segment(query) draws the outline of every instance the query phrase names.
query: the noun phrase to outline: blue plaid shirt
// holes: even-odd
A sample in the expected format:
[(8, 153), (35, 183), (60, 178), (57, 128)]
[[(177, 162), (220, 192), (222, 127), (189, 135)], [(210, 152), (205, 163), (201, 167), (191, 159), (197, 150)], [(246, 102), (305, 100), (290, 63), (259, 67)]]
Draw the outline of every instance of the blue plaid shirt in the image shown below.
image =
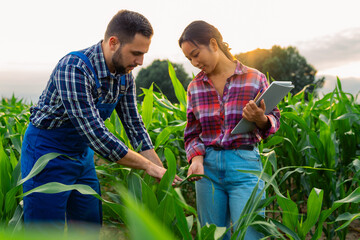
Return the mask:
[(142, 143), (142, 151), (153, 148), (151, 140), (145, 128), (141, 117), (137, 109), (135, 80), (132, 73), (126, 75), (126, 88), (124, 92), (120, 92), (120, 74), (115, 75), (110, 73), (106, 65), (100, 42), (86, 49), (82, 50), (89, 59), (97, 74), (101, 87), (101, 93), (98, 93), (95, 81), (90, 70), (86, 66), (84, 62), (77, 57), (72, 55), (68, 55), (61, 59), (52, 73), (45, 89), (39, 99), (38, 104), (30, 108), (31, 113), (30, 120), (33, 125), (39, 128), (46, 129), (52, 129), (57, 128), (71, 121), (80, 135), (92, 149), (104, 157), (112, 161), (117, 161), (126, 155), (128, 151), (128, 147), (111, 133), (105, 126), (95, 106), (101, 94), (105, 103), (116, 103), (120, 93), (125, 94), (119, 101), (115, 109), (126, 131), (128, 137), (132, 145), (135, 149)]

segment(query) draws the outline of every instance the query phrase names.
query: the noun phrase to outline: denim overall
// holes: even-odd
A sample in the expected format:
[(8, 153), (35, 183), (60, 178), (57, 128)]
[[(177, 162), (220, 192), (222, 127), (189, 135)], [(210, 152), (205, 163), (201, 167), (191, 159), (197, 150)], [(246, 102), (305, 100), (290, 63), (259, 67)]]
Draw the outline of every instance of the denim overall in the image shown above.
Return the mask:
[[(90, 186), (100, 195), (100, 185), (95, 171), (94, 160), (94, 152), (86, 143), (78, 133), (70, 122), (58, 128), (49, 130), (37, 128), (30, 123), (26, 131), (22, 145), (21, 162), (21, 169), (23, 177), (27, 176), (37, 160), (45, 154), (53, 152), (62, 153), (77, 160), (72, 160), (64, 156), (60, 156), (50, 161), (44, 169), (37, 175), (23, 184), (23, 192), (26, 192), (34, 188), (49, 182), (59, 182), (66, 185), (79, 184), (84, 184)], [(102, 212), (101, 201), (90, 195), (84, 195), (74, 190), (55, 194), (33, 193), (24, 198), (24, 218), (25, 226), (31, 225), (36, 227), (44, 224), (51, 229), (64, 229), (65, 218), (69, 228), (81, 223), (92, 224), (96, 225), (92, 229), (99, 229), (102, 222)], [(103, 99), (101, 96), (96, 106), (99, 111), (101, 117), (104, 121), (109, 118), (122, 95), (122, 93), (116, 103), (110, 104), (102, 103)], [(71, 52), (70, 54), (75, 55), (82, 59), (91, 70), (94, 76), (97, 88), (101, 87), (95, 71), (87, 57), (80, 52)], [(121, 77), (121, 89), (125, 89), (125, 75)]]

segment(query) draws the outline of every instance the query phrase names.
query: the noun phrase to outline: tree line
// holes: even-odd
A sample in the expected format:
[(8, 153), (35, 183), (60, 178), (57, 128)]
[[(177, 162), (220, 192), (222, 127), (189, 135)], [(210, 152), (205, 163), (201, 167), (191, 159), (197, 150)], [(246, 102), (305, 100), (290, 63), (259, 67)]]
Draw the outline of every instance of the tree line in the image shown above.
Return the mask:
[[(281, 81), (291, 81), (295, 87), (292, 91), (292, 95), (300, 91), (306, 86), (309, 85), (305, 92), (313, 93), (315, 88), (320, 88), (324, 85), (325, 77), (316, 78), (317, 71), (299, 52), (296, 48), (291, 46), (283, 48), (279, 46), (275, 45), (270, 49), (257, 49), (248, 52), (236, 54), (235, 57), (237, 59), (242, 63), (249, 67), (255, 68), (268, 76), (269, 83), (274, 80)], [(164, 93), (171, 102), (177, 102), (173, 87), (168, 72), (168, 60), (161, 60), (157, 59), (152, 62), (152, 64), (147, 67), (140, 70), (136, 78), (137, 93), (139, 96), (139, 100), (142, 100), (142, 87), (148, 89), (153, 82), (155, 91)], [(186, 89), (192, 78), (186, 72), (181, 64), (173, 63), (171, 62), (175, 70), (177, 77), (184, 87)]]

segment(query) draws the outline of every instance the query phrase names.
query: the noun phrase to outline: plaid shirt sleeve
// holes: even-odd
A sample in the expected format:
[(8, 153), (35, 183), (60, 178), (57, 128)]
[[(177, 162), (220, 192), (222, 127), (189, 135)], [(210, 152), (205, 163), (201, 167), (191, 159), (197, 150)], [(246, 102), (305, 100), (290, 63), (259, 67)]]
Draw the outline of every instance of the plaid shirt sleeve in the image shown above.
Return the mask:
[[(280, 125), (280, 112), (278, 108), (276, 106), (267, 116), (270, 122), (270, 128), (262, 130), (258, 128), (258, 132), (260, 135), (263, 140), (272, 134), (273, 134), (279, 129)], [(263, 73), (260, 82), (260, 88), (261, 88), (265, 89), (269, 87), (269, 85), (264, 74), (263, 76)]]
[(202, 131), (201, 125), (199, 121), (199, 120), (196, 119), (195, 114), (191, 105), (191, 97), (190, 84), (187, 93), (187, 123), (184, 134), (185, 148), (187, 155), (187, 159), (189, 163), (195, 156), (201, 155), (205, 155), (205, 146), (201, 139), (199, 137)]
[(140, 144), (142, 144), (141, 151), (142, 151), (154, 148), (149, 135), (145, 127), (141, 116), (138, 111), (137, 107), (136, 96), (136, 88), (134, 79), (132, 74), (129, 74), (131, 78), (129, 82), (129, 87), (123, 98), (122, 97), (116, 107), (117, 113), (123, 125), (129, 139), (134, 149), (137, 149)]
[(126, 155), (128, 151), (128, 147), (111, 133), (105, 126), (103, 121), (100, 116), (98, 111), (95, 107), (94, 100), (91, 93), (91, 85), (87, 76), (89, 74), (84, 74), (84, 69), (75, 65), (64, 65), (58, 69), (54, 76), (56, 88), (67, 113), (71, 121), (80, 135), (94, 151), (98, 152), (102, 156), (112, 161), (117, 161)]

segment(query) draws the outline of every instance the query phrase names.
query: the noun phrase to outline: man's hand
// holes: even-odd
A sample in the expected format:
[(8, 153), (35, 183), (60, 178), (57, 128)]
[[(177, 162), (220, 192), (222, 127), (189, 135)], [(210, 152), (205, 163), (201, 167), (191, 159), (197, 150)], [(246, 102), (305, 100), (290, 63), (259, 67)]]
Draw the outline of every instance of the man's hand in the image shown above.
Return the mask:
[[(149, 161), (148, 165), (145, 169), (146, 173), (155, 178), (159, 181), (160, 181), (166, 172), (168, 170), (163, 167), (157, 165)], [(179, 176), (175, 175), (175, 177), (172, 183), (173, 187), (174, 186), (182, 181), (182, 180)]]
[(266, 106), (264, 100), (261, 100), (259, 108), (253, 100), (250, 100), (246, 105), (243, 110), (243, 112), (242, 117), (251, 122), (254, 122), (260, 129), (264, 129), (268, 127), (268, 121), (269, 121), (266, 115), (265, 114)]
[(161, 167), (149, 161), (148, 164), (145, 169), (146, 173), (155, 178), (156, 178), (159, 182), (165, 173), (166, 171), (167, 170), (163, 167)]
[[(155, 178), (159, 181), (160, 181), (167, 170), (163, 167), (161, 167), (149, 161), (149, 164), (147, 168), (145, 169), (146, 173)], [(176, 175), (175, 176), (175, 177), (172, 184), (173, 186), (182, 181), (182, 179)]]
[[(161, 179), (167, 170), (165, 168), (154, 163), (138, 153), (135, 152), (129, 149), (127, 154), (121, 159), (116, 163), (132, 168), (137, 169), (142, 169), (146, 171), (146, 173), (155, 178), (158, 180), (162, 180)], [(173, 186), (174, 185), (180, 181), (182, 181), (181, 177), (175, 176), (175, 178), (173, 182)]]
[[(197, 156), (192, 159), (192, 162), (188, 170), (188, 172), (187, 176), (189, 176), (193, 174), (199, 174), (204, 175), (203, 158), (203, 156)], [(202, 179), (202, 177), (193, 177), (188, 180), (190, 181), (196, 181)]]

